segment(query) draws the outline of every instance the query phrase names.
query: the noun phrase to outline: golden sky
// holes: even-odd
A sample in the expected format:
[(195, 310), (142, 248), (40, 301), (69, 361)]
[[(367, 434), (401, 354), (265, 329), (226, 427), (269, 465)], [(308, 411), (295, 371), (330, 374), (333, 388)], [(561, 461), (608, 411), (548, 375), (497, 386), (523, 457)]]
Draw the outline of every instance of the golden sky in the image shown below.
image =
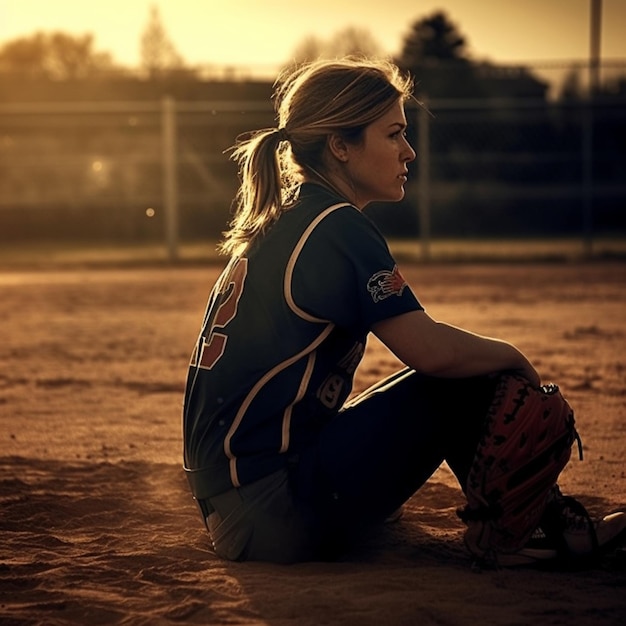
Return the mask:
[[(139, 65), (139, 40), (148, 20), (150, 5), (156, 4), (170, 39), (187, 64), (234, 65), (269, 70), (285, 63), (302, 40), (311, 34), (325, 40), (344, 27), (352, 26), (367, 29), (386, 53), (397, 54), (412, 23), (436, 10), (444, 10), (466, 38), (473, 57), (501, 63), (512, 62), (585, 60), (589, 54), (589, 0), (350, 0), (108, 0), (92, 3), (81, 0), (0, 0), (0, 43), (41, 30), (59, 30), (76, 35), (94, 33), (96, 50), (111, 53), (116, 61), (128, 66)], [(602, 58), (626, 58), (626, 0), (603, 0)]]

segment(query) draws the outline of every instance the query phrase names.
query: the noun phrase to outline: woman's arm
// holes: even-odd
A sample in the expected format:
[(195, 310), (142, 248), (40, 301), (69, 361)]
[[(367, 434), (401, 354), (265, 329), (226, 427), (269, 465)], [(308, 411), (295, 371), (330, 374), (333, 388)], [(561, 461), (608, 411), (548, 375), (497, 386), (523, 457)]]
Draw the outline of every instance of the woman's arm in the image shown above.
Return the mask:
[(540, 377), (528, 359), (512, 344), (498, 339), (482, 336), (432, 319), (423, 311), (414, 311), (384, 320), (375, 324), (371, 331), (401, 360), (410, 367), (422, 373), (435, 376), (455, 378), (489, 374), (504, 371), (514, 371), (526, 378), (535, 386), (540, 386)]

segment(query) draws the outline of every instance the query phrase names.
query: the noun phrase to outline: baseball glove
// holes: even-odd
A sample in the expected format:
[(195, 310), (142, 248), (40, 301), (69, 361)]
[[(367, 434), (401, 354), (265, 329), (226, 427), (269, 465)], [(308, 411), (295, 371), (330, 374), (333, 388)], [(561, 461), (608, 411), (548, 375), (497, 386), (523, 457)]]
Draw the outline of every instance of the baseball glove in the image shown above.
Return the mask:
[(498, 553), (513, 553), (523, 547), (539, 524), (546, 505), (548, 496), (562, 470), (569, 461), (573, 442), (578, 440), (579, 454), (582, 460), (582, 448), (579, 436), (575, 428), (573, 411), (555, 384), (548, 384), (535, 389), (525, 378), (507, 374), (500, 377), (486, 421), (483, 434), (476, 451), (466, 484), (467, 505), (458, 511), (458, 515), (468, 526), (463, 540), (473, 556), (483, 559), (497, 559)]

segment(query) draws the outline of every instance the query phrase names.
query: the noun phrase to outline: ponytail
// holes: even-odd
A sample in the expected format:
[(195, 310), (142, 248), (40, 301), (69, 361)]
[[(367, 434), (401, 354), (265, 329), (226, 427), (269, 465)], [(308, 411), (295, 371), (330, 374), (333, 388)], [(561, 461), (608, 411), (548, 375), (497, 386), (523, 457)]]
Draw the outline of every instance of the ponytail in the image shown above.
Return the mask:
[(245, 139), (238, 139), (230, 158), (239, 165), (240, 186), (235, 199), (235, 215), (230, 224), (230, 228), (219, 248), (221, 252), (228, 254), (237, 254), (257, 235), (264, 232), (278, 217), (284, 200), (281, 179), (281, 143), (287, 138), (284, 129), (264, 129), (255, 132)]

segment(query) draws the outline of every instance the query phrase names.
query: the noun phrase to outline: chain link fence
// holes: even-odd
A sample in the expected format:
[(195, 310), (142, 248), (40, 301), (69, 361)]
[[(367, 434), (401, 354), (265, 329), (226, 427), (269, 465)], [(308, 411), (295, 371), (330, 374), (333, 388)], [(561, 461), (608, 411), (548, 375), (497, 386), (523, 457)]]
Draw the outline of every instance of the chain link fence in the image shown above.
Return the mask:
[[(269, 101), (176, 101), (168, 97), (161, 101), (0, 104), (0, 242), (99, 242), (117, 245), (165, 241), (171, 258), (176, 258), (180, 245), (201, 240), (217, 240), (227, 224), (238, 177), (227, 151), (239, 133), (276, 124)], [(593, 240), (603, 237), (626, 239), (626, 98), (616, 93), (609, 97), (560, 99), (446, 100), (427, 102), (429, 112), (409, 106), (409, 136), (418, 153), (403, 202), (396, 205), (374, 205), (367, 211), (389, 237), (420, 239), (426, 257), (430, 243), (443, 239), (502, 239), (575, 237), (591, 252)]]
[(173, 217), (178, 236), (183, 241), (200, 237), (209, 238), (218, 236), (229, 218), (229, 207), (237, 185), (236, 170), (225, 152), (238, 134), (252, 128), (273, 125), (273, 114), (269, 103), (239, 102), (177, 102), (165, 98), (162, 102), (48, 103), (0, 105), (0, 241), (39, 240), (125, 242), (155, 241), (166, 236), (167, 213), (177, 209)]

